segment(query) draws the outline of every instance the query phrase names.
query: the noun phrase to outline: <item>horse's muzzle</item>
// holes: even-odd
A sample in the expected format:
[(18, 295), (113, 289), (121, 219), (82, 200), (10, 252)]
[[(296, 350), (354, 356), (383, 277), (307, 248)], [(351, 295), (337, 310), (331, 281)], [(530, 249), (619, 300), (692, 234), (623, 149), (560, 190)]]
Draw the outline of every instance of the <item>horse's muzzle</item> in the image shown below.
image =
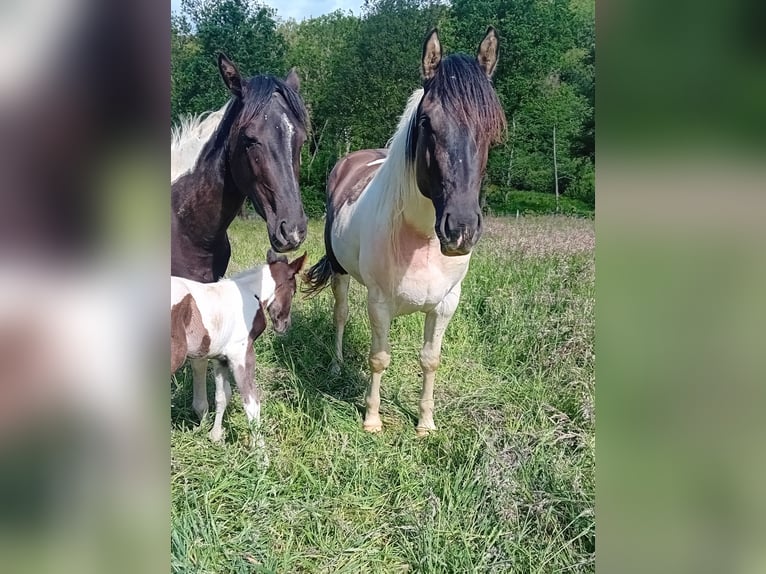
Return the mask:
[(307, 220), (305, 215), (295, 224), (291, 225), (285, 220), (281, 221), (269, 238), (273, 249), (278, 253), (282, 253), (292, 251), (298, 248), (302, 244), (306, 237), (307, 231)]
[(439, 225), (437, 225), (435, 230), (440, 243), (440, 249), (442, 254), (449, 257), (466, 255), (469, 254), (481, 236), (481, 214), (477, 212), (465, 218), (446, 213), (442, 217)]
[(440, 249), (442, 254), (446, 256), (451, 257), (466, 255), (470, 253), (472, 249), (473, 245), (469, 245), (468, 243), (458, 244), (450, 244), (440, 243)]

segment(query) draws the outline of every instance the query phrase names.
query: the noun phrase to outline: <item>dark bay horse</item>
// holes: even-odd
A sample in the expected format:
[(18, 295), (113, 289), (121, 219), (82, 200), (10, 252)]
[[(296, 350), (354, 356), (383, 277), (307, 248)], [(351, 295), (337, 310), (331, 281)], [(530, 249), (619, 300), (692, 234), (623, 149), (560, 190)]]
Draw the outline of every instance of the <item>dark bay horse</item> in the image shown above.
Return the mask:
[(348, 315), (347, 301), (350, 276), (367, 287), (367, 304), (372, 334), (369, 362), (371, 378), (366, 397), (365, 430), (376, 432), (383, 428), (379, 414), (381, 376), (390, 363), (389, 329), (392, 318), (418, 311), (425, 313), (424, 344), (419, 356), (423, 379), (419, 408), (418, 435), (436, 429), (433, 419), (433, 384), (440, 358), (443, 335), (459, 301), (462, 281), (467, 272), (472, 249), (482, 232), (479, 192), (490, 146), (500, 140), (506, 129), (506, 118), (491, 81), (497, 62), (498, 39), (494, 28), (489, 27), (475, 57), (459, 54), (443, 57), (436, 29), (425, 40), (422, 56), (423, 88), (413, 92), (387, 149), (356, 151), (339, 160), (328, 178), (325, 241), (326, 255), (306, 273), (305, 292), (316, 293), (331, 281), (335, 298), (334, 319), (336, 330), (336, 371), (342, 359), (342, 338)]
[(244, 79), (233, 63), (224, 54), (218, 54), (219, 71), (232, 97), (223, 108), (208, 115), (186, 120), (174, 131), (171, 146), (171, 274), (201, 282), (214, 282), (224, 275), (230, 258), (230, 246), (226, 230), (240, 209), (246, 197), (250, 197), (257, 212), (266, 221), (271, 247), (278, 253), (295, 250), (306, 237), (307, 222), (300, 195), (298, 180), (301, 148), (307, 136), (308, 116), (299, 92), (299, 79), (294, 69), (282, 80), (266, 74)]

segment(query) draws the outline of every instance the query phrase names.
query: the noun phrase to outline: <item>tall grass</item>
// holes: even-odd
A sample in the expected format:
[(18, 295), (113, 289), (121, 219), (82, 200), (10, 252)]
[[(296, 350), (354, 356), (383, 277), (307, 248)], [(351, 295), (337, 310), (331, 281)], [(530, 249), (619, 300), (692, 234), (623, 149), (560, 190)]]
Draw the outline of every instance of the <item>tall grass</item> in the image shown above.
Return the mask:
[[(595, 549), (594, 484), (594, 282), (593, 221), (558, 217), (489, 220), (464, 282), (461, 304), (446, 333), (435, 389), (435, 420), (439, 431), (419, 440), (414, 433), (421, 376), (417, 359), (422, 340), (422, 315), (397, 318), (391, 328), (392, 362), (382, 381), (382, 433), (373, 436), (362, 431), (363, 398), (368, 372), (369, 329), (362, 286), (352, 283), (343, 372), (334, 376), (329, 369), (333, 342), (332, 296), (329, 290), (312, 299), (294, 301), (292, 330), (281, 338), (268, 331), (256, 344), (257, 380), (264, 390), (262, 418), (269, 464), (250, 451), (245, 417), (236, 391), (225, 420), (226, 444), (218, 447), (208, 441), (209, 420), (198, 428), (191, 409), (191, 373), (181, 369), (172, 383), (171, 538), (173, 572), (593, 572)], [(237, 220), (230, 231), (233, 256), (230, 273), (264, 260), (268, 243), (263, 223)], [(321, 222), (311, 222), (306, 248), (312, 263), (323, 254)]]

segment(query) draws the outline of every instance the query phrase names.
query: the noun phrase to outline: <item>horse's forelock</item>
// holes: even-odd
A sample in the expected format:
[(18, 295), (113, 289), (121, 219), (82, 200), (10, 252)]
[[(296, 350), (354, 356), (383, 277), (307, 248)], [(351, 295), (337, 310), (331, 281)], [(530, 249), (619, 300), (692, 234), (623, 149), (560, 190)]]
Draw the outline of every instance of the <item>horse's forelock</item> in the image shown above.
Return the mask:
[(499, 99), (491, 82), (479, 65), (475, 58), (462, 54), (454, 54), (443, 59), (434, 77), (428, 80), (424, 86), (426, 91), (432, 93), (445, 109), (448, 115), (458, 119), (468, 126), (476, 126), (483, 133), (488, 135), (491, 143), (496, 143), (502, 138), (507, 126), (505, 114)]
[(299, 94), (282, 80), (271, 75), (260, 75), (252, 77), (247, 83), (243, 98), (243, 108), (237, 120), (237, 126), (241, 128), (250, 123), (259, 115), (270, 101), (273, 93), (279, 93), (283, 97), (289, 109), (304, 129), (308, 131), (308, 114), (304, 104)]

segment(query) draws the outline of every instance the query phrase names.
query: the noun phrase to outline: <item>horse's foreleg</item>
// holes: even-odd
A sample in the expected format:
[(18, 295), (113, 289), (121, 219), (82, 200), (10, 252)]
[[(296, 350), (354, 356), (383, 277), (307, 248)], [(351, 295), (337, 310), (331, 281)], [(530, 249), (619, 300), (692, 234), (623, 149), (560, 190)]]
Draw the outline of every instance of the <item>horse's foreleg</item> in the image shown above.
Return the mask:
[(227, 366), (218, 360), (214, 360), (215, 393), (216, 407), (215, 417), (212, 429), (210, 432), (210, 439), (214, 442), (221, 442), (224, 435), (222, 425), (223, 416), (231, 396), (231, 388), (227, 378), (228, 370)]
[(419, 419), (416, 429), (417, 435), (422, 436), (436, 429), (433, 419), (433, 390), (436, 371), (439, 365), (443, 335), (458, 305), (460, 294), (460, 285), (457, 285), (436, 308), (426, 314), (424, 326), (424, 343), (420, 355), (420, 361), (423, 377), (422, 390), (419, 403)]
[(350, 281), (350, 276), (346, 274), (333, 274), (331, 285), (334, 297), (335, 352), (335, 356), (331, 365), (331, 371), (336, 374), (340, 373), (342, 362), (343, 364), (343, 336), (349, 313), (348, 304), (348, 292)]
[(390, 363), (390, 347), (388, 340), (390, 325), (392, 317), (388, 304), (374, 302), (368, 294), (368, 310), (372, 334), (371, 348), (369, 358), (369, 364), (371, 372), (371, 378), (365, 399), (366, 405), (366, 413), (364, 421), (364, 430), (371, 432), (378, 432), (382, 430), (382, 425), (379, 413), (380, 399), (380, 384), (383, 373)]
[(209, 406), (207, 396), (206, 378), (207, 370), (207, 359), (190, 359), (193, 375), (193, 395), (192, 408), (201, 421), (208, 412)]

